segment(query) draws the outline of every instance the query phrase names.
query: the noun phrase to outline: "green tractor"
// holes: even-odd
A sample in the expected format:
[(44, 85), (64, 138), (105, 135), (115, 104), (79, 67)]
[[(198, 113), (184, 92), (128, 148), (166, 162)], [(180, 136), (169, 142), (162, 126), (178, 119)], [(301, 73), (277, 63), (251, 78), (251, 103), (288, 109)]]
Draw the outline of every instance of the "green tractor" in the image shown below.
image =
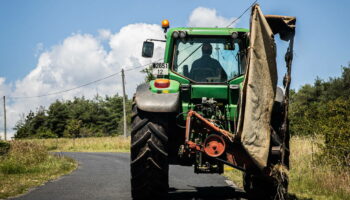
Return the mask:
[[(172, 28), (168, 30), (169, 22), (165, 20), (162, 25), (166, 33), (164, 63), (154, 63), (152, 69), (154, 79), (137, 87), (133, 105), (131, 141), (131, 185), (133, 199), (167, 199), (169, 163), (194, 167), (194, 173), (223, 173), (225, 164), (243, 172), (244, 188), (249, 199), (284, 199), (287, 193), (289, 160), (288, 100), (294, 39), (296, 18), (287, 16), (263, 15), (258, 4), (252, 8), (250, 29), (232, 28)], [(285, 55), (287, 71), (284, 77), (282, 88), (277, 86), (276, 47), (274, 37), (278, 33), (281, 39), (289, 42), (289, 47)], [(154, 41), (162, 42), (162, 40), (149, 39), (143, 43), (142, 57), (153, 57)]]

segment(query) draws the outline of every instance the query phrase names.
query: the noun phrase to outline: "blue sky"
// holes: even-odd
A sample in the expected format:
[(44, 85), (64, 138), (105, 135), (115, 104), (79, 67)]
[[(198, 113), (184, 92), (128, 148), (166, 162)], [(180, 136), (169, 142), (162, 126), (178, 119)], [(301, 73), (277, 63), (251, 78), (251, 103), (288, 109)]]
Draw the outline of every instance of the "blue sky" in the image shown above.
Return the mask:
[[(210, 8), (215, 8), (220, 15), (226, 17), (236, 17), (253, 1), (202, 1), (198, 0), (190, 1), (134, 1), (122, 1), (104, 0), (100, 1), (88, 0), (62, 0), (58, 1), (52, 0), (33, 0), (29, 1), (19, 0), (1, 0), (0, 5), (0, 58), (1, 77), (6, 77), (7, 82), (14, 81), (23, 77), (36, 67), (38, 60), (37, 53), (61, 42), (65, 38), (73, 33), (82, 33), (97, 34), (98, 29), (109, 29), (116, 32), (125, 25), (140, 22), (158, 24), (162, 19), (166, 18), (170, 20), (172, 26), (186, 26), (189, 15), (193, 9), (200, 6)], [(350, 43), (350, 28), (349, 24), (350, 16), (348, 9), (350, 5), (349, 1), (314, 1), (310, 0), (288, 1), (272, 0), (268, 1), (259, 1), (264, 13), (289, 15), (298, 16), (296, 37), (293, 87), (297, 88), (303, 83), (312, 83), (316, 76), (326, 79), (330, 76), (338, 76), (341, 70), (340, 65), (346, 65), (350, 59), (350, 51), (347, 47)], [(237, 27), (249, 27), (249, 12), (237, 23)]]
[[(30, 96), (44, 94), (64, 89), (68, 89), (119, 71), (123, 67), (134, 67), (147, 63), (152, 60), (140, 58), (141, 42), (148, 38), (163, 38), (163, 33), (159, 25), (162, 19), (169, 19), (171, 27), (204, 24), (209, 21), (200, 22), (201, 18), (212, 18), (212, 22), (225, 24), (241, 14), (253, 1), (249, 0), (225, 0), (221, 1), (207, 0), (149, 1), (134, 0), (130, 1), (100, 0), (0, 0), (0, 96)], [(350, 60), (350, 52), (348, 48), (350, 41), (349, 13), (350, 1), (302, 0), (287, 1), (275, 0), (259, 0), (263, 14), (288, 15), (297, 16), (297, 29), (295, 43), (295, 53), (293, 67), (292, 88), (298, 89), (302, 84), (313, 83), (317, 76), (324, 79), (341, 75), (341, 65), (347, 65)], [(94, 85), (57, 96), (51, 96), (43, 98), (23, 99), (8, 99), (8, 108), (9, 130), (19, 120), (22, 113), (26, 113), (30, 110), (36, 110), (40, 105), (47, 106), (56, 99), (70, 99), (77, 96), (93, 97), (97, 92), (101, 95), (112, 95), (121, 91), (120, 77), (114, 77)], [(138, 72), (132, 71), (126, 73), (127, 93), (131, 96), (135, 89), (136, 84), (142, 80), (143, 75)], [(238, 22), (235, 27), (249, 28), (249, 11)], [(155, 59), (162, 57), (163, 46), (156, 44)], [(283, 55), (279, 50), (278, 55), (278, 62), (280, 70), (284, 68)], [(286, 48), (286, 43), (279, 42), (281, 51)], [(0, 128), (1, 133), (2, 127), (1, 121)]]

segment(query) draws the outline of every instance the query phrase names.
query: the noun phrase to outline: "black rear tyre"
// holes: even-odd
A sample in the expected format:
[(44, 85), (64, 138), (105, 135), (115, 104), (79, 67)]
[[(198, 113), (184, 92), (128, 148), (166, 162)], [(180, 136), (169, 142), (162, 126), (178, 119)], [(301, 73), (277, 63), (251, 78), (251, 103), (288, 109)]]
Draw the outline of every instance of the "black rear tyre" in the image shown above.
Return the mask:
[(140, 111), (134, 103), (133, 107), (131, 141), (131, 161), (130, 165), (131, 171), (131, 191), (133, 199), (166, 199), (168, 192), (168, 173), (169, 169), (168, 152), (167, 118), (166, 114), (158, 113), (151, 113)]

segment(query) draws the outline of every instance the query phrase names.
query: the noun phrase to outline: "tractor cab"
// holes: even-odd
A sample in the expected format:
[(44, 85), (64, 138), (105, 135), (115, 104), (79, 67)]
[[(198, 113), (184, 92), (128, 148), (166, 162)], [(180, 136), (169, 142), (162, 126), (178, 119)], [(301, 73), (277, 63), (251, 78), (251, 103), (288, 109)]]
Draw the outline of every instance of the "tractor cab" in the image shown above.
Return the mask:
[[(247, 48), (247, 29), (231, 28), (171, 28), (166, 35), (166, 49), (164, 63), (167, 63), (170, 71), (168, 74), (154, 74), (157, 76), (161, 77), (173, 78), (181, 82), (197, 84), (227, 84), (231, 80), (244, 74), (245, 68)], [(154, 45), (150, 39), (144, 43), (142, 56), (151, 58)]]

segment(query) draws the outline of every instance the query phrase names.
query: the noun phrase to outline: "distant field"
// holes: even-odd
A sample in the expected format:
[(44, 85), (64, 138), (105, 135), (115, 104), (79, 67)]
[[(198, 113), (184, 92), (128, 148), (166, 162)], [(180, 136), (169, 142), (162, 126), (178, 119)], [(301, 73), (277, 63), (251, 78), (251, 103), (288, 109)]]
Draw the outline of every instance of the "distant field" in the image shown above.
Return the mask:
[(48, 152), (45, 147), (37, 143), (28, 141), (10, 141), (11, 149), (4, 155), (4, 151), (0, 151), (0, 199), (1, 199), (20, 194), (26, 192), (29, 188), (38, 186), (50, 180), (56, 179), (60, 176), (71, 172), (77, 167), (77, 163), (72, 159), (60, 156), (53, 155)]
[(45, 139), (24, 139), (24, 141), (29, 141), (37, 143), (42, 145), (46, 147), (48, 151), (59, 152), (128, 152), (130, 147), (130, 137), (125, 138), (121, 136), (116, 137), (100, 137), (78, 138), (75, 139), (71, 138)]
[[(318, 144), (322, 141), (319, 139), (313, 139), (309, 137), (292, 137), (291, 144), (291, 170), (289, 176), (289, 192), (293, 197), (290, 199), (311, 200), (350, 200), (350, 169), (342, 169), (317, 162), (316, 158), (319, 151)], [(235, 182), (238, 186), (242, 187), (242, 173), (239, 171), (231, 168), (225, 172), (225, 175)]]

